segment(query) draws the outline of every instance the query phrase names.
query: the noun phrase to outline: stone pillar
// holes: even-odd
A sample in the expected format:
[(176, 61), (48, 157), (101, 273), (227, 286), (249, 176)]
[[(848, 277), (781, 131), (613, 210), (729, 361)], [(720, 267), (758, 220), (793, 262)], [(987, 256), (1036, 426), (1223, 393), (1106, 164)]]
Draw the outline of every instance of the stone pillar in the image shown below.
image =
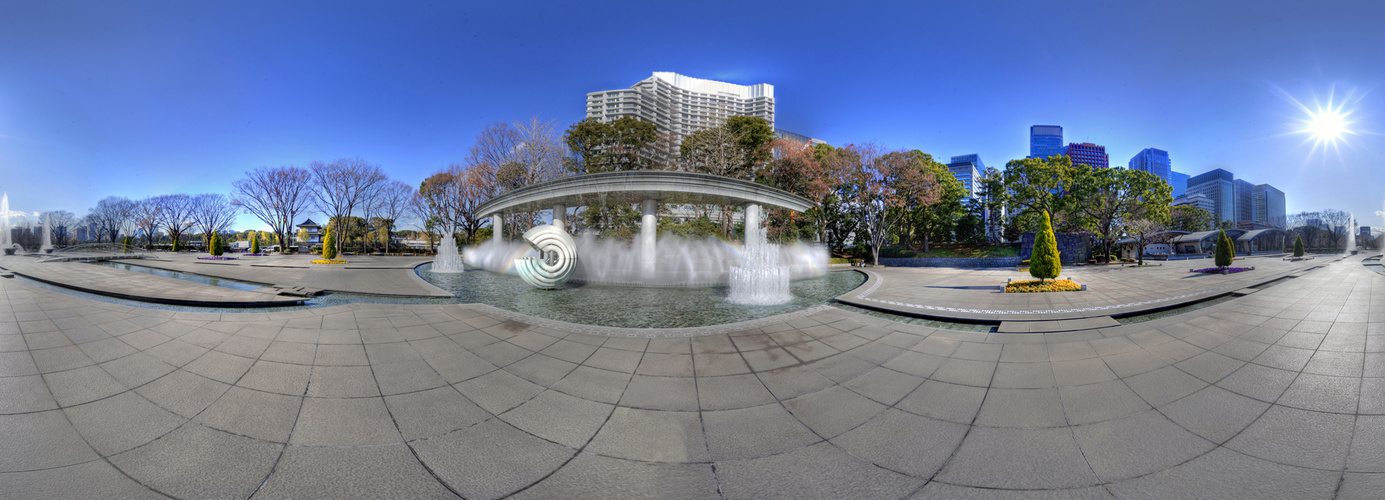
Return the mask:
[(749, 247), (757, 236), (760, 225), (761, 214), (759, 205), (755, 203), (747, 203), (745, 206), (745, 239), (744, 241), (746, 246)]
[(657, 228), (657, 199), (645, 199), (642, 203), (642, 220), (640, 236), (640, 250), (641, 268), (647, 277), (652, 275), (656, 267), (655, 259)]
[(552, 225), (566, 232), (566, 207), (562, 204), (555, 204), (553, 208), (552, 217)]
[(493, 242), (503, 242), (503, 227), (504, 225), (503, 216), (500, 212), (492, 215)]

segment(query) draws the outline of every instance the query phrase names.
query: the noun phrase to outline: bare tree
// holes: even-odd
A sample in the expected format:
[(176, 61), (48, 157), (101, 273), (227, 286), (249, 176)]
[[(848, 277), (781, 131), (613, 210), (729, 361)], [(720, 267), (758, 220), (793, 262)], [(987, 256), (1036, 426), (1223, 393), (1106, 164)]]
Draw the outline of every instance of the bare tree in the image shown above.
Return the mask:
[(224, 195), (215, 193), (198, 194), (191, 199), (192, 209), (191, 215), (194, 222), (203, 235), (204, 242), (210, 249), (210, 240), (212, 235), (228, 228), (235, 219), (237, 210)]
[(410, 212), (416, 191), (408, 184), (398, 181), (391, 181), (380, 190), (378, 208), (385, 232), (385, 253), (389, 252), (394, 226)]
[(290, 232), (297, 217), (308, 210), (313, 198), (310, 193), (312, 176), (306, 169), (290, 166), (274, 168), (262, 167), (246, 172), (246, 178), (234, 181), (231, 204), (255, 216), (270, 226), (275, 234), (282, 248), (288, 248), (290, 240)]
[(154, 237), (157, 235), (159, 228), (163, 226), (163, 216), (164, 212), (161, 204), (162, 198), (158, 197), (151, 197), (136, 202), (134, 210), (134, 221), (139, 230), (144, 233), (147, 248), (152, 250)]
[(1144, 251), (1147, 245), (1166, 242), (1167, 238), (1167, 224), (1155, 218), (1148, 218), (1139, 217), (1124, 221), (1124, 232), (1133, 239), (1137, 247), (1137, 266), (1143, 266)]
[(77, 224), (77, 219), (73, 213), (66, 211), (61, 210), (45, 212), (42, 215), (50, 227), (50, 231), (51, 243), (57, 247), (63, 247), (71, 244), (72, 234), (72, 230)]
[[(331, 163), (313, 162), (310, 166), (313, 181), (316, 188), (313, 192), (318, 208), (330, 217), (329, 224), (339, 226), (361, 205), (376, 186), (387, 179), (378, 165), (370, 164), (359, 158), (337, 160)], [(339, 251), (344, 239), (338, 228), (334, 227), (335, 241)]]
[(134, 213), (135, 203), (125, 197), (111, 196), (98, 201), (96, 206), (90, 209), (87, 218), (93, 229), (95, 241), (100, 241), (102, 237), (109, 237), (111, 243), (115, 243), (122, 232), (130, 228)]
[(194, 226), (193, 213), (193, 198), (185, 194), (172, 194), (157, 197), (164, 213), (162, 219), (165, 230), (173, 241), (173, 249), (176, 250), (181, 247), (182, 235)]
[(516, 122), (514, 126), (520, 140), (510, 160), (522, 168), (522, 185), (529, 185), (559, 178), (568, 174), (567, 170), (563, 168), (563, 161), (566, 155), (566, 150), (552, 121), (543, 121), (535, 116), (526, 121)]

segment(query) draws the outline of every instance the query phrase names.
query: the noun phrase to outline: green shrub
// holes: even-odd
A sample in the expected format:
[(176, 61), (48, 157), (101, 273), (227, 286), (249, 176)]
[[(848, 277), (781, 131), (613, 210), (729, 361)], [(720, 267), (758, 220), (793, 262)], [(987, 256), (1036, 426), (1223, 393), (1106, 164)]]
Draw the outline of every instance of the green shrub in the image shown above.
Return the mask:
[(325, 230), (325, 234), (323, 240), (322, 254), (325, 260), (332, 260), (336, 259), (336, 252), (334, 246), (334, 238), (330, 228)]
[(260, 245), (258, 239), (258, 234), (253, 234), (251, 240), (250, 253), (259, 254), (261, 250)]
[(1031, 256), (1032, 263), (1029, 270), (1030, 274), (1041, 281), (1058, 277), (1061, 271), (1060, 253), (1057, 248), (1056, 239), (1051, 223), (1051, 219), (1048, 213), (1044, 210), (1041, 227), (1035, 238), (1033, 252)]
[(1305, 250), (1303, 242), (1301, 235), (1298, 235), (1294, 243), (1293, 248), (1293, 256), (1296, 258), (1300, 258), (1305, 254)]
[(1227, 235), (1224, 230), (1221, 230), (1217, 238), (1214, 259), (1214, 264), (1218, 267), (1226, 267), (1231, 265), (1234, 259), (1235, 254), (1233, 241)]
[(209, 249), (210, 254), (214, 256), (219, 256), (223, 255), (223, 250), (221, 245), (220, 236), (214, 232), (209, 243), (210, 248)]

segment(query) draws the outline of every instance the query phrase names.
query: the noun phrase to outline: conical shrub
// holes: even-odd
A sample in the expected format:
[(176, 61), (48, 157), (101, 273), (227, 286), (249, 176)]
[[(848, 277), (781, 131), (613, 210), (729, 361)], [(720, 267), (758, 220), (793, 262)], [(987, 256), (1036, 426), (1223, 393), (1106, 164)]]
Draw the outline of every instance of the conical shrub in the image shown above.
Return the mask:
[(258, 240), (259, 238), (257, 233), (251, 235), (251, 241), (250, 252), (254, 254), (260, 254), (261, 248)]
[(1298, 258), (1302, 257), (1305, 253), (1305, 249), (1303, 241), (1301, 235), (1297, 235), (1293, 247), (1293, 257)]
[(323, 250), (322, 255), (325, 260), (334, 260), (337, 255), (334, 246), (334, 237), (330, 228), (327, 228), (323, 240)]
[(1234, 248), (1234, 244), (1223, 229), (1221, 230), (1217, 239), (1214, 257), (1214, 264), (1218, 267), (1226, 267), (1230, 266), (1234, 259), (1235, 253)]
[(214, 232), (209, 243), (210, 248), (209, 251), (213, 256), (219, 256), (223, 255), (223, 252), (219, 235)]
[(1060, 253), (1057, 248), (1056, 237), (1052, 228), (1050, 215), (1044, 210), (1040, 231), (1035, 236), (1034, 245), (1030, 261), (1030, 274), (1041, 280), (1057, 278), (1061, 272)]

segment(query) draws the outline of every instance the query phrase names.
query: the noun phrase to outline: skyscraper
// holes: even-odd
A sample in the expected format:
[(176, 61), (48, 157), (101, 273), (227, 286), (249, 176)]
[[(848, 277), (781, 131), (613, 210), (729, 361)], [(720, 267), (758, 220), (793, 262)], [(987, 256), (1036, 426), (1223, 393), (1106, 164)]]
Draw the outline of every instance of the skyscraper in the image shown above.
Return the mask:
[(1105, 151), (1105, 147), (1091, 143), (1071, 143), (1066, 148), (1064, 154), (1070, 157), (1073, 165), (1082, 164), (1097, 168), (1109, 168), (1109, 157)]
[(1171, 162), (1167, 151), (1154, 148), (1147, 148), (1136, 154), (1129, 162), (1127, 167), (1131, 170), (1139, 170), (1148, 172), (1160, 178), (1172, 186), (1171, 171)]
[(1253, 204), (1253, 221), (1277, 228), (1284, 228), (1287, 224), (1287, 218), (1284, 193), (1268, 184), (1261, 184), (1254, 187), (1252, 192)]
[(675, 147), (690, 133), (718, 126), (731, 116), (751, 116), (763, 118), (773, 127), (775, 122), (774, 87), (767, 83), (746, 86), (723, 82), (694, 78), (670, 72), (654, 72), (652, 76), (635, 84), (631, 88), (587, 93), (587, 117), (606, 122), (629, 116), (654, 124), (660, 133), (670, 133)]
[(1227, 221), (1235, 221), (1237, 216), (1234, 192), (1234, 175), (1230, 172), (1223, 169), (1216, 169), (1190, 178), (1184, 196), (1191, 198), (1195, 195), (1201, 195), (1211, 200), (1212, 212), (1218, 222)]
[(968, 154), (970, 155), (953, 156), (947, 165), (952, 174), (962, 183), (964, 188), (968, 192), (967, 197), (976, 199), (979, 195), (979, 187), (978, 183), (981, 173), (986, 167), (977, 154)]
[(1045, 158), (1052, 156), (1065, 154), (1063, 143), (1063, 131), (1061, 126), (1047, 125), (1033, 125), (1031, 129), (1029, 158)]
[(1175, 198), (1184, 195), (1190, 178), (1188, 174), (1170, 170), (1171, 184), (1173, 188), (1173, 192), (1172, 194)]
[(1253, 193), (1255, 185), (1242, 179), (1236, 179), (1233, 184), (1235, 203), (1235, 210), (1236, 222), (1249, 221), (1254, 221), (1254, 200)]

